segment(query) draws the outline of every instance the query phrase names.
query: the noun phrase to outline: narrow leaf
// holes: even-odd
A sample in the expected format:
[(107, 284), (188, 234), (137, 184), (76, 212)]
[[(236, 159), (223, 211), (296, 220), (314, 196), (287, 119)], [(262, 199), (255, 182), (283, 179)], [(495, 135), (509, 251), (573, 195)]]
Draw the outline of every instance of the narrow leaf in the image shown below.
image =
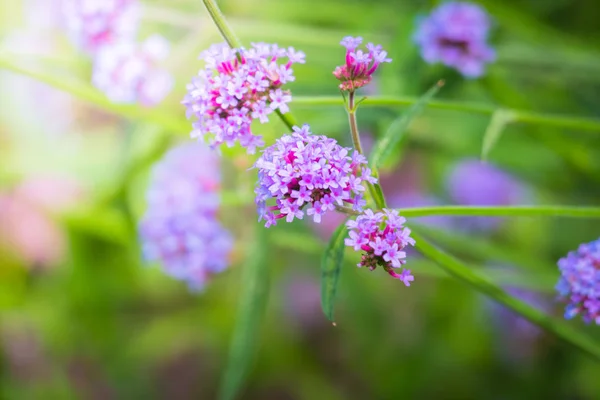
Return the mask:
[(498, 109), (493, 113), (485, 132), (483, 138), (481, 156), (481, 160), (487, 160), (488, 154), (499, 139), (505, 128), (508, 124), (514, 121), (516, 116), (514, 112), (506, 109)]
[(572, 327), (564, 321), (552, 318), (541, 311), (518, 299), (508, 294), (500, 287), (496, 285), (475, 270), (466, 266), (450, 255), (429, 243), (422, 237), (413, 231), (411, 235), (415, 240), (417, 249), (425, 256), (437, 262), (439, 266), (451, 275), (469, 285), (476, 290), (511, 309), (528, 320), (595, 358), (600, 360), (600, 344)]
[(382, 138), (378, 142), (373, 151), (370, 158), (370, 162), (373, 167), (378, 169), (404, 136), (406, 130), (413, 118), (417, 116), (426, 106), (428, 101), (436, 94), (443, 85), (443, 81), (439, 81), (435, 86), (430, 89), (416, 102), (405, 112), (392, 123)]
[(338, 227), (332, 235), (325, 251), (322, 256), (321, 265), (322, 274), (321, 285), (321, 301), (322, 309), (326, 317), (335, 325), (333, 318), (334, 305), (341, 267), (343, 262), (344, 254), (344, 239), (346, 231), (345, 222), (338, 226)]
[(258, 226), (255, 242), (251, 252), (248, 256), (246, 264), (242, 273), (241, 291), (235, 328), (231, 342), (227, 366), (220, 386), (219, 399), (224, 400), (232, 400), (237, 396), (250, 369), (259, 340), (259, 333), (268, 298), (269, 284), (268, 264), (266, 258), (266, 236), (264, 227)]
[(400, 214), (406, 217), (419, 217), (437, 215), (464, 216), (522, 217), (559, 217), (582, 218), (600, 218), (600, 207), (555, 206), (494, 206), (490, 207), (480, 206), (434, 206), (432, 207), (419, 207), (399, 209)]

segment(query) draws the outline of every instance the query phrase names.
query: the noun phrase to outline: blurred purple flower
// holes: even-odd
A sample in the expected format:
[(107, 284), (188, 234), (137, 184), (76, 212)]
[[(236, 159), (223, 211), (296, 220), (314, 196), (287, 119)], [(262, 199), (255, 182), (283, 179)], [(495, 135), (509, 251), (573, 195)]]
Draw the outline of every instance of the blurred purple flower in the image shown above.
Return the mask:
[[(292, 134), (283, 136), (265, 150), (254, 166), (258, 168), (258, 183), (255, 190), (259, 216), (259, 220), (266, 219), (265, 227), (275, 225), (277, 220), (285, 217), (287, 222), (292, 222), (295, 218), (302, 219), (305, 212), (317, 223), (321, 221), (322, 215), (334, 210), (336, 206), (352, 205), (354, 209), (360, 211), (364, 205), (363, 194), (364, 190), (363, 181), (376, 182), (369, 171), (366, 158), (357, 152), (340, 146), (336, 140), (323, 136), (312, 135), (307, 124), (301, 128), (295, 127)], [(267, 207), (267, 200), (275, 198), (275, 205)]]
[(377, 69), (381, 63), (388, 63), (393, 61), (387, 57), (387, 52), (383, 50), (381, 46), (368, 43), (366, 47), (367, 51), (366, 53), (361, 50), (357, 50), (358, 46), (363, 42), (361, 37), (353, 37), (347, 36), (339, 43), (346, 48), (345, 64), (335, 68), (333, 75), (340, 81), (339, 88), (346, 91), (352, 92), (370, 83), (372, 79), (372, 75)]
[(228, 265), (228, 257), (233, 245), (232, 237), (218, 222), (216, 215), (219, 205), (219, 196), (220, 176), (218, 158), (212, 151), (200, 142), (177, 147), (169, 151), (162, 161), (155, 167), (147, 194), (148, 208), (140, 224), (140, 234), (144, 256), (149, 261), (161, 262), (167, 274), (177, 279), (187, 282), (191, 288), (197, 290), (202, 288), (211, 275), (223, 271)]
[[(447, 178), (446, 184), (451, 200), (460, 205), (475, 206), (505, 206), (518, 204), (526, 199), (527, 193), (523, 185), (507, 173), (491, 165), (475, 159), (465, 159), (454, 166)], [(486, 217), (470, 217), (462, 219), (464, 226), (478, 230), (486, 230), (495, 228), (500, 220), (496, 218)]]
[(312, 276), (296, 272), (285, 276), (282, 287), (282, 294), (285, 311), (286, 316), (290, 318), (292, 323), (302, 328), (311, 328), (323, 323), (324, 319), (321, 309), (321, 291), (319, 281)]
[(381, 212), (374, 213), (370, 208), (353, 220), (349, 220), (346, 224), (349, 231), (349, 237), (345, 239), (345, 245), (351, 247), (356, 251), (364, 251), (358, 267), (367, 267), (372, 271), (380, 264), (391, 276), (400, 280), (408, 287), (414, 279), (410, 271), (405, 269), (398, 275), (393, 269), (401, 268), (406, 262), (404, 248), (409, 245), (413, 246), (416, 242), (410, 236), (411, 231), (403, 225), (406, 221), (403, 217), (399, 216), (397, 211), (385, 209)]
[(92, 54), (105, 45), (125, 41), (133, 41), (137, 32), (140, 15), (139, 1), (135, 0), (62, 0), (63, 12), (67, 29), (73, 41), (83, 50)]
[(95, 86), (106, 94), (109, 99), (116, 103), (132, 103), (137, 102), (146, 106), (153, 106), (160, 102), (169, 92), (173, 85), (173, 79), (168, 72), (159, 68), (158, 63), (166, 58), (169, 52), (169, 44), (162, 36), (154, 35), (146, 39), (141, 45), (132, 42), (124, 41), (102, 47), (97, 53), (94, 59), (94, 67), (92, 81)]
[[(181, 103), (185, 105), (187, 117), (195, 116), (197, 120), (193, 124), (192, 137), (202, 138), (211, 134), (210, 144), (214, 147), (225, 144), (231, 148), (237, 140), (250, 153), (254, 153), (256, 148), (264, 146), (263, 137), (254, 135), (251, 130), (251, 122), (257, 118), (262, 124), (268, 122), (270, 114), (275, 111), (286, 113), (289, 109), (287, 104), (291, 101), (290, 91), (280, 89), (284, 84), (295, 80), (291, 67), (292, 63), (304, 63), (304, 54), (291, 48), (279, 48), (276, 44), (254, 43), (250, 49), (231, 49), (225, 44), (213, 45), (199, 56), (206, 61), (206, 65), (187, 87), (187, 94)], [(283, 58), (287, 58), (287, 62), (281, 63)]]
[(463, 2), (448, 2), (439, 6), (427, 17), (421, 20), (413, 39), (421, 48), (421, 55), (427, 63), (441, 62), (445, 65), (456, 69), (467, 78), (475, 78), (484, 74), (485, 64), (495, 60), (495, 51), (486, 43), (490, 27), (490, 21), (486, 12), (479, 5)]
[(562, 301), (567, 303), (565, 311), (565, 318), (570, 319), (580, 314), (586, 323), (592, 322), (600, 326), (600, 237), (598, 240), (588, 243), (580, 245), (577, 251), (569, 252), (567, 256), (558, 260), (558, 265), (561, 273), (561, 277), (556, 287)]

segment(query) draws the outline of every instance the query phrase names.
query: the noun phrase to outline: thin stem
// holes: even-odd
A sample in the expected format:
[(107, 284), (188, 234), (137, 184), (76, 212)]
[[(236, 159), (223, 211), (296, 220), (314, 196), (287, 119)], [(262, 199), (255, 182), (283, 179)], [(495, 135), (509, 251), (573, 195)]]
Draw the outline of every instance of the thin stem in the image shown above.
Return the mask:
[(214, 0), (203, 0), (203, 2), (212, 19), (223, 37), (231, 48), (241, 48), (241, 43), (235, 34), (229, 26), (224, 16), (220, 10), (218, 6)]
[[(600, 131), (600, 120), (592, 118), (572, 116), (554, 115), (531, 112), (523, 110), (507, 109), (502, 107), (514, 115), (514, 122), (521, 123), (557, 127), (590, 131)], [(427, 103), (430, 108), (465, 112), (486, 115), (492, 115), (498, 108), (498, 106), (459, 102), (434, 100)], [(363, 107), (384, 107), (407, 106), (415, 104), (419, 98), (407, 97), (397, 97), (381, 96), (379, 97), (369, 97), (362, 104)], [(317, 106), (337, 106), (343, 103), (337, 96), (324, 96), (308, 97), (298, 96), (294, 98), (294, 105)]]
[(484, 216), (507, 217), (534, 217), (538, 216), (555, 217), (592, 218), (600, 218), (600, 208), (596, 207), (548, 206), (498, 206), (494, 207), (472, 206), (437, 206), (433, 207), (426, 207), (399, 209), (399, 213), (403, 216), (408, 217), (417, 217), (437, 215), (464, 216)]
[(353, 144), (355, 148), (360, 154), (364, 154), (363, 150), (361, 145), (356, 116), (356, 110), (354, 102), (354, 97), (355, 93), (350, 91), (348, 98), (348, 117), (351, 133)]
[[(359, 133), (356, 115), (356, 105), (354, 101), (354, 92), (350, 92), (348, 96), (347, 110), (352, 140), (354, 147), (360, 154), (364, 154), (360, 140), (360, 133)], [(386, 203), (382, 190), (379, 184), (373, 184), (367, 181), (367, 186), (370, 193), (378, 208), (386, 208)], [(378, 178), (378, 173), (375, 167), (372, 171), (374, 177)]]
[(336, 205), (335, 207), (337, 211), (350, 215), (352, 215), (356, 216), (360, 215), (360, 212), (356, 211), (353, 209), (347, 207)]

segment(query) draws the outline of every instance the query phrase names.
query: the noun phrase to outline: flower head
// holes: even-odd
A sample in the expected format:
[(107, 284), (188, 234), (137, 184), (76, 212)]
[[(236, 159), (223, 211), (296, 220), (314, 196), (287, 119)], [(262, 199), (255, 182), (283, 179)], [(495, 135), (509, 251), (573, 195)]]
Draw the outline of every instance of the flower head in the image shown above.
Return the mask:
[(410, 282), (414, 280), (410, 270), (404, 270), (399, 274), (395, 272), (394, 268), (401, 268), (405, 261), (406, 254), (404, 250), (406, 246), (415, 244), (415, 240), (410, 237), (410, 229), (404, 227), (405, 218), (399, 216), (397, 211), (385, 209), (381, 212), (375, 212), (367, 210), (355, 220), (351, 220), (346, 223), (350, 237), (345, 239), (346, 246), (352, 247), (357, 251), (362, 250), (363, 254), (358, 267), (367, 267), (373, 271), (379, 264), (393, 277), (402, 281), (406, 286), (410, 286)]
[(361, 37), (356, 38), (348, 36), (339, 43), (346, 48), (345, 64), (337, 67), (332, 74), (340, 81), (339, 89), (351, 92), (366, 85), (372, 80), (372, 75), (377, 69), (381, 63), (393, 61), (387, 57), (387, 52), (383, 50), (381, 46), (370, 43), (367, 44), (367, 51), (357, 50), (358, 46), (363, 42)]
[[(367, 162), (366, 158), (357, 152), (340, 146), (336, 140), (323, 136), (312, 135), (307, 124), (301, 128), (295, 127), (292, 135), (286, 135), (277, 140), (275, 144), (265, 149), (255, 165), (258, 169), (258, 183), (255, 190), (259, 216), (259, 220), (265, 218), (267, 227), (276, 224), (277, 219), (286, 218), (286, 222), (292, 222), (294, 218), (302, 219), (305, 213), (313, 218), (315, 222), (321, 222), (321, 216), (339, 206), (351, 206), (360, 211), (363, 203), (364, 181), (375, 183), (376, 179), (371, 176), (370, 171), (366, 166)], [(276, 201), (273, 206), (267, 206), (267, 201), (272, 198)]]
[(132, 41), (137, 33), (140, 12), (138, 0), (62, 0), (62, 6), (67, 28), (74, 42), (86, 52), (94, 53), (102, 46), (120, 41)]
[[(193, 124), (192, 136), (200, 138), (211, 135), (210, 143), (214, 147), (225, 144), (231, 147), (237, 141), (251, 153), (258, 147), (265, 146), (262, 137), (254, 135), (251, 130), (251, 122), (256, 118), (262, 123), (268, 122), (270, 114), (277, 110), (284, 114), (289, 110), (287, 104), (292, 100), (289, 91), (281, 89), (284, 84), (295, 79), (291, 67), (292, 63), (304, 63), (304, 54), (291, 48), (281, 48), (274, 44), (254, 43), (250, 49), (231, 49), (226, 44), (213, 45), (199, 56), (206, 61), (206, 65), (187, 87), (187, 93), (182, 103), (186, 106), (188, 118), (194, 115), (197, 119)], [(286, 63), (281, 61), (287, 57)]]
[(94, 65), (92, 81), (94, 85), (105, 93), (110, 100), (116, 103), (131, 103), (138, 102), (149, 107), (160, 102), (169, 92), (173, 85), (172, 75), (158, 67), (158, 62), (165, 59), (169, 51), (169, 44), (162, 36), (154, 35), (147, 39), (139, 46), (135, 43), (126, 41), (103, 47), (98, 51), (94, 59)]
[(148, 207), (139, 227), (143, 253), (147, 260), (160, 262), (167, 274), (177, 279), (187, 282), (192, 289), (201, 289), (211, 275), (222, 271), (228, 266), (228, 255), (232, 248), (232, 239), (229, 233), (221, 226), (216, 217), (219, 204), (218, 190), (220, 181), (217, 156), (201, 143), (193, 143), (172, 149), (155, 168), (147, 195)]
[(490, 21), (486, 12), (479, 5), (463, 2), (449, 2), (441, 5), (437, 8), (427, 17), (421, 20), (414, 37), (415, 42), (421, 47), (421, 53), (424, 60), (429, 63), (440, 62), (447, 66), (454, 68), (466, 77), (473, 78), (481, 76), (484, 72), (485, 64), (495, 60), (495, 51), (486, 43), (490, 27)]
[(561, 277), (556, 287), (561, 299), (567, 303), (565, 311), (565, 318), (570, 319), (580, 314), (586, 323), (592, 322), (600, 326), (600, 239), (586, 244), (580, 245), (577, 251), (571, 252), (565, 257), (560, 259), (558, 262)]

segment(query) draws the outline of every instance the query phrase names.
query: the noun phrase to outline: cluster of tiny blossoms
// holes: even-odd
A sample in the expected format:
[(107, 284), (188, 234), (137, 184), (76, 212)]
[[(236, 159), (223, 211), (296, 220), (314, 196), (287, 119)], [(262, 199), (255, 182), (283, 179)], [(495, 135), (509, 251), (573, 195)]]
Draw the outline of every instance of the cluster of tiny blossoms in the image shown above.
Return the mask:
[(393, 61), (387, 57), (387, 52), (383, 50), (381, 46), (368, 43), (366, 47), (368, 51), (357, 50), (358, 46), (362, 43), (362, 38), (347, 36), (339, 43), (346, 48), (345, 64), (337, 67), (332, 74), (340, 81), (339, 88), (344, 91), (352, 92), (359, 88), (364, 86), (371, 82), (373, 73), (375, 72), (381, 63)]
[(560, 295), (561, 299), (567, 303), (565, 311), (565, 318), (570, 319), (580, 314), (586, 323), (594, 322), (596, 325), (600, 325), (600, 239), (592, 242), (580, 245), (577, 251), (571, 252), (565, 257), (558, 261), (558, 265), (561, 273), (561, 277), (556, 287)]
[(367, 267), (372, 271), (380, 264), (391, 276), (400, 280), (408, 287), (414, 279), (410, 270), (405, 269), (399, 274), (393, 271), (402, 267), (405, 262), (406, 254), (403, 250), (406, 246), (415, 244), (415, 240), (410, 237), (410, 230), (403, 225), (406, 221), (404, 217), (399, 216), (396, 210), (383, 209), (383, 212), (374, 212), (368, 209), (354, 220), (349, 220), (346, 224), (349, 231), (349, 238), (345, 238), (345, 245), (352, 247), (356, 251), (363, 251), (362, 257), (358, 267)]
[(200, 55), (206, 65), (187, 87), (187, 93), (183, 101), (188, 118), (194, 116), (192, 137), (202, 138), (211, 134), (210, 144), (214, 147), (224, 144), (231, 147), (237, 141), (250, 153), (254, 153), (256, 148), (264, 146), (263, 137), (254, 135), (251, 130), (251, 123), (256, 118), (262, 123), (267, 122), (271, 113), (277, 110), (285, 114), (289, 109), (287, 104), (291, 101), (290, 92), (281, 88), (286, 83), (295, 80), (291, 67), (293, 63), (304, 63), (305, 54), (292, 48), (284, 49), (274, 44), (254, 43), (250, 49), (231, 49), (225, 44), (214, 45)]
[(484, 72), (486, 64), (495, 60), (495, 51), (487, 43), (490, 26), (490, 21), (486, 12), (479, 6), (475, 4), (459, 2), (449, 2), (441, 5), (437, 8), (427, 17), (421, 20), (414, 37), (415, 42), (421, 47), (421, 54), (424, 60), (429, 63), (440, 62), (459, 71), (464, 77), (473, 78), (481, 76)]
[(172, 77), (168, 72), (160, 68), (159, 62), (165, 59), (169, 51), (169, 43), (159, 35), (153, 35), (140, 44), (136, 40), (140, 16), (138, 0), (63, 0), (63, 11), (67, 28), (75, 43), (83, 50), (90, 54), (93, 60), (93, 72), (92, 83), (112, 101), (116, 103), (139, 103), (146, 106), (152, 106), (162, 101), (172, 88)]
[(66, 27), (73, 41), (84, 51), (93, 54), (103, 46), (120, 41), (133, 41), (137, 33), (140, 14), (140, 7), (137, 0), (62, 0), (62, 6)]
[[(258, 183), (255, 190), (259, 216), (259, 221), (264, 218), (266, 227), (276, 224), (277, 219), (286, 218), (286, 222), (292, 222), (294, 218), (302, 219), (305, 213), (313, 218), (315, 222), (320, 222), (322, 215), (338, 206), (350, 206), (359, 212), (366, 203), (363, 199), (364, 181), (375, 183), (376, 179), (372, 176), (365, 157), (357, 152), (340, 146), (336, 140), (323, 136), (312, 135), (307, 124), (301, 128), (295, 127), (292, 134), (283, 136), (265, 150), (254, 166), (258, 169)], [(274, 199), (274, 205), (267, 206), (267, 200)]]
[(171, 149), (165, 157), (154, 169), (147, 196), (147, 210), (140, 224), (140, 235), (144, 257), (149, 261), (161, 263), (166, 273), (174, 278), (187, 282), (191, 289), (198, 290), (202, 288), (211, 275), (222, 271), (228, 266), (228, 257), (233, 245), (231, 235), (221, 226), (216, 217), (219, 205), (219, 177), (218, 156), (201, 143), (192, 143)]
[(169, 53), (169, 44), (161, 35), (153, 35), (140, 44), (133, 42), (121, 42), (101, 48), (96, 55), (92, 79), (93, 84), (105, 93), (108, 98), (115, 103), (132, 103), (137, 102), (146, 106), (152, 106), (160, 102), (170, 91), (173, 85), (173, 78), (167, 71), (153, 67), (160, 61), (166, 59)]

